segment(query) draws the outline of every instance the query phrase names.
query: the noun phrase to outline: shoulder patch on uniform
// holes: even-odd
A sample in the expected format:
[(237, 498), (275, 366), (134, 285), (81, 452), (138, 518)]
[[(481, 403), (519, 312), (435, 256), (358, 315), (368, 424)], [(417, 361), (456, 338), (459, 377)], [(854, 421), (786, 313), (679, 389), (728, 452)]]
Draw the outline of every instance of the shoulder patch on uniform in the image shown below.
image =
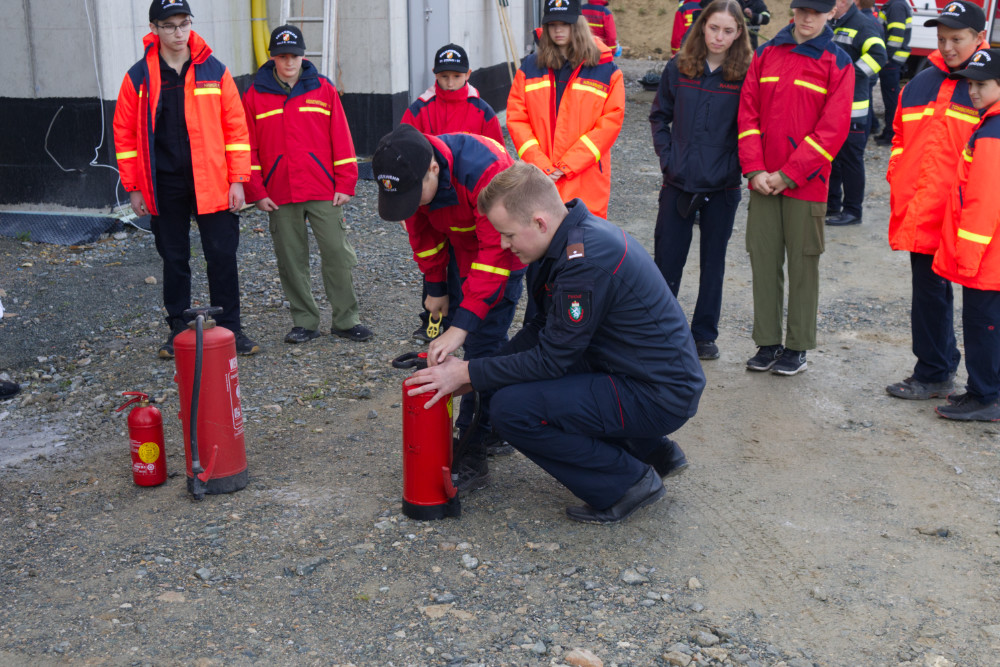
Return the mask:
[(591, 291), (581, 291), (579, 292), (563, 292), (560, 296), (562, 313), (565, 320), (568, 325), (574, 327), (581, 327), (587, 324), (591, 316)]
[(569, 230), (566, 252), (567, 261), (586, 257), (585, 252), (583, 238), (584, 236), (582, 228), (576, 227)]

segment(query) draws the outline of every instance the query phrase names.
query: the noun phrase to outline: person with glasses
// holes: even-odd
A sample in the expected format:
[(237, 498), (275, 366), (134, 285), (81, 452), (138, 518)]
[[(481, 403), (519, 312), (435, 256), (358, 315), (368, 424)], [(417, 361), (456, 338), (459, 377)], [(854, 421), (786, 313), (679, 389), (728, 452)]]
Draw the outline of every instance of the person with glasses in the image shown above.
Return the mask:
[(157, 356), (172, 359), (174, 337), (187, 326), (182, 315), (191, 306), (190, 216), (195, 213), (206, 261), (211, 305), (224, 309), (216, 322), (234, 332), (239, 354), (255, 354), (260, 347), (242, 332), (236, 254), (239, 242), (239, 211), (245, 203), (244, 184), (251, 180), (250, 142), (242, 104), (235, 82), (227, 67), (212, 55), (212, 50), (192, 28), (192, 13), (187, 0), (153, 0), (148, 11), (150, 32), (143, 40), (145, 54), (126, 74), (118, 96), (113, 123), (116, 154), (122, 185), (130, 194), (130, 203), (137, 216), (150, 215), (156, 247), (163, 261), (163, 299), (170, 331)]

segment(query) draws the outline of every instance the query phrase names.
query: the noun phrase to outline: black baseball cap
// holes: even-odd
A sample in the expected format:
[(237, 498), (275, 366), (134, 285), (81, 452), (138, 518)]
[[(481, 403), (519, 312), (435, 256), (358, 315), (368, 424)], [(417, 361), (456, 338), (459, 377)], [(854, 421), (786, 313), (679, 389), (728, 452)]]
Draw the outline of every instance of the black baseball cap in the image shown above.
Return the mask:
[(984, 81), (992, 79), (1000, 79), (1000, 49), (984, 49), (976, 52), (968, 62), (965, 69), (951, 73), (948, 77), (952, 79), (966, 78), (980, 81)]
[(925, 22), (925, 26), (930, 27), (941, 25), (955, 29), (969, 28), (977, 32), (984, 31), (986, 22), (985, 15), (981, 7), (967, 0), (955, 0), (945, 6), (938, 17)]
[(439, 49), (435, 54), (434, 60), (433, 73), (446, 72), (457, 72), (464, 73), (470, 71), (469, 60), (466, 52), (461, 46), (454, 44), (447, 44)]
[(189, 5), (186, 0), (153, 0), (149, 9), (149, 22), (154, 23), (174, 15), (181, 14), (185, 14), (189, 16), (193, 16)]
[(574, 24), (581, 14), (581, 9), (579, 0), (545, 0), (544, 5), (544, 12), (541, 23), (545, 24), (556, 21)]
[(827, 13), (833, 10), (837, 0), (792, 0), (791, 4), (791, 8), (801, 8), (810, 9), (822, 13)]
[(379, 216), (388, 221), (402, 221), (414, 215), (419, 207), (422, 191), (422, 184), (431, 162), (433, 149), (429, 141), (419, 130), (408, 124), (400, 124), (390, 133), (381, 138), (372, 158), (373, 173), (379, 188), (378, 199)]
[(299, 28), (291, 25), (283, 25), (274, 29), (271, 34), (270, 41), (268, 49), (271, 56), (282, 54), (292, 54), (297, 56), (301, 56), (305, 55), (305, 44), (302, 32)]

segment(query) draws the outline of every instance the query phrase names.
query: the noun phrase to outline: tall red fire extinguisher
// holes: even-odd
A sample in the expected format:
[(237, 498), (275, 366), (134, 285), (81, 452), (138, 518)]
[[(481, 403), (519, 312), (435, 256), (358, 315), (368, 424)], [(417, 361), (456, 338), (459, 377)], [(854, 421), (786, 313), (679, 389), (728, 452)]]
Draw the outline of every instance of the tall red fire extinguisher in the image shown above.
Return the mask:
[[(424, 406), (435, 394), (431, 392), (414, 396), (407, 395), (410, 388), (404, 384), (402, 405), (403, 413), (402, 433), (403, 437), (403, 514), (415, 520), (431, 520), (461, 516), (461, 506), (452, 478), (452, 409), (451, 394), (443, 398), (429, 409)], [(427, 367), (427, 352), (414, 353), (410, 352), (394, 359), (392, 365), (397, 368), (423, 369)]]
[(180, 400), (180, 416), (184, 431), (188, 490), (198, 501), (208, 494), (230, 493), (244, 488), (248, 482), (248, 475), (234, 333), (218, 325), (209, 317), (222, 313), (221, 307), (185, 310), (184, 317), (193, 317), (191, 328), (177, 335), (174, 340), (176, 375)]
[(128, 422), (134, 484), (141, 486), (157, 486), (163, 484), (167, 477), (162, 416), (159, 409), (149, 405), (149, 396), (141, 392), (122, 392), (123, 396), (133, 397), (115, 410), (120, 412), (133, 403), (140, 404), (129, 412)]

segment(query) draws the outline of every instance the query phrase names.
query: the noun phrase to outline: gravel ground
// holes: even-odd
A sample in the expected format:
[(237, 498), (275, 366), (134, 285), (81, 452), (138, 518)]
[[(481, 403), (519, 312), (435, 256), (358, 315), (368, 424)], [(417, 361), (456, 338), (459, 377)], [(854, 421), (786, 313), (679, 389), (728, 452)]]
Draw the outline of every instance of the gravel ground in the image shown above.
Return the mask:
[[(283, 301), (264, 214), (245, 211), (239, 254), (245, 330), (262, 344), (262, 353), (239, 360), (251, 482), (247, 490), (194, 503), (187, 494), (173, 364), (154, 357), (166, 331), (160, 310), (160, 265), (151, 237), (132, 230), (87, 247), (65, 248), (0, 239), (0, 294), (9, 313), (0, 324), (0, 367), (23, 386), (22, 396), (0, 404), (0, 664), (215, 665), (788, 665), (995, 665), (997, 594), (996, 530), (967, 524), (989, 509), (998, 471), (993, 461), (964, 462), (966, 495), (950, 501), (941, 445), (923, 445), (922, 435), (939, 427), (914, 411), (889, 419), (885, 396), (857, 406), (859, 393), (878, 394), (881, 376), (907, 368), (907, 297), (900, 291), (872, 292), (872, 247), (884, 246), (884, 226), (858, 228), (828, 243), (820, 330), (825, 342), (793, 397), (780, 379), (746, 377), (741, 363), (750, 352), (749, 265), (742, 247), (743, 207), (730, 250), (721, 360), (712, 367), (702, 411), (680, 435), (695, 465), (668, 489), (668, 500), (618, 526), (596, 527), (567, 522), (562, 511), (574, 498), (520, 454), (493, 461), (494, 484), (464, 501), (461, 519), (414, 523), (401, 513), (400, 383), (406, 375), (388, 365), (393, 356), (420, 347), (411, 340), (421, 283), (401, 227), (377, 219), (374, 184), (364, 181), (346, 213), (360, 264), (354, 273), (364, 322), (377, 336), (362, 345), (327, 336), (295, 348), (281, 342), (291, 323)], [(659, 177), (645, 119), (651, 97), (634, 83), (650, 63), (624, 61), (630, 92), (626, 126), (614, 154), (614, 195), (609, 215), (650, 247)], [(113, 411), (127, 390), (148, 391), (165, 414), (169, 481), (160, 488), (138, 488), (131, 483), (125, 415)], [(912, 504), (943, 508), (923, 515), (931, 536), (913, 536), (911, 518), (891, 515), (903, 501), (879, 481), (901, 469), (896, 446), (909, 442), (934, 471), (921, 469), (902, 483)], [(844, 461), (820, 461), (829, 441), (850, 454), (871, 446), (874, 457), (845, 490), (835, 483)], [(982, 453), (996, 453), (996, 428), (976, 427), (944, 441)], [(787, 430), (760, 419), (761, 405), (790, 410), (805, 399), (814, 412)], [(207, 300), (201, 251), (194, 234), (195, 294)], [(848, 357), (874, 372), (863, 377), (841, 376)], [(899, 272), (904, 258), (890, 257), (878, 276)], [(888, 193), (873, 187), (870, 204), (885, 209)], [(891, 542), (894, 556), (856, 551)], [(936, 579), (945, 561), (956, 571), (944, 582)], [(874, 170), (884, 165), (885, 151), (869, 154)], [(680, 302), (693, 305), (690, 277)], [(876, 510), (851, 504), (871, 495)], [(891, 344), (870, 354), (872, 340)], [(810, 516), (830, 511), (816, 527)], [(822, 468), (823, 483), (807, 477)], [(948, 525), (953, 538), (936, 537)], [(967, 599), (953, 604), (951, 590)]]

